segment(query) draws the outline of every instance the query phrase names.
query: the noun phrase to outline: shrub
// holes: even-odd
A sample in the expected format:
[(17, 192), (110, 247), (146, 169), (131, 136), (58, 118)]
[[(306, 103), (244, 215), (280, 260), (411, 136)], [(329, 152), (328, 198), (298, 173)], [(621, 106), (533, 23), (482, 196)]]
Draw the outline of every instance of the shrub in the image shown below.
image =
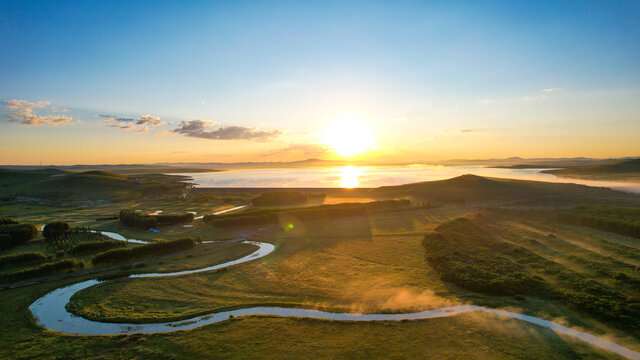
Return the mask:
[(561, 222), (591, 227), (602, 230), (635, 237), (640, 237), (640, 209), (634, 208), (627, 208), (604, 206), (580, 206), (568, 211), (559, 213), (558, 218)]
[(115, 263), (129, 261), (155, 255), (162, 255), (174, 252), (193, 248), (194, 242), (192, 238), (184, 238), (178, 240), (149, 244), (131, 248), (112, 249), (95, 255), (92, 259), (93, 264)]
[(0, 220), (0, 225), (11, 224), (18, 224), (19, 222), (12, 219), (8, 218), (1, 217)]
[(13, 242), (11, 236), (8, 234), (6, 234), (0, 233), (0, 250), (4, 250), (13, 247)]
[(37, 234), (37, 228), (32, 224), (4, 224), (0, 226), (0, 235), (6, 235), (4, 236), (0, 236), (0, 250), (8, 249), (18, 245), (23, 244), (29, 241), (34, 238)]
[(71, 248), (70, 253), (74, 255), (93, 253), (126, 246), (126, 243), (122, 241), (112, 240), (107, 240), (103, 241), (97, 241), (87, 242), (81, 243)]
[(16, 280), (35, 277), (40, 276), (51, 275), (66, 270), (70, 270), (76, 268), (79, 264), (77, 260), (73, 258), (65, 258), (67, 259), (62, 259), (55, 262), (44, 263), (36, 267), (24, 269), (14, 273), (7, 276), (7, 279), (12, 280)]
[(45, 225), (42, 233), (44, 237), (48, 240), (60, 237), (70, 231), (70, 225), (65, 222), (53, 222)]
[[(561, 300), (569, 305), (598, 319), (606, 321), (619, 328), (640, 330), (640, 304), (631, 302), (622, 291), (596, 281), (541, 256), (525, 248), (504, 240), (502, 236), (506, 235), (500, 227), (492, 227), (487, 217), (477, 217), (473, 220), (462, 218), (442, 223), (434, 233), (426, 235), (423, 244), (428, 262), (444, 281), (452, 282), (466, 289), (496, 295), (528, 295)], [(619, 281), (635, 281), (622, 273), (611, 275)], [(544, 274), (554, 279), (548, 282), (536, 274)]]
[(193, 221), (194, 215), (191, 213), (183, 213), (179, 214), (166, 214), (156, 215), (157, 223), (159, 225), (171, 225), (189, 223)]
[(17, 264), (21, 265), (25, 264), (38, 262), (42, 262), (46, 261), (46, 256), (41, 252), (27, 252), (29, 253), (24, 253), (13, 255), (9, 255), (0, 257), (0, 267), (3, 267), (7, 265), (12, 265)]
[(278, 223), (281, 216), (291, 217), (297, 221), (329, 220), (353, 216), (362, 216), (366, 215), (370, 212), (377, 212), (401, 210), (411, 206), (409, 200), (388, 200), (368, 203), (350, 203), (286, 209), (267, 209), (259, 210), (248, 213), (224, 215), (205, 215), (203, 221), (208, 224), (218, 227), (255, 226), (261, 226)]
[(155, 216), (147, 215), (142, 214), (132, 209), (122, 209), (119, 216), (121, 223), (128, 226), (140, 228), (145, 229), (156, 227), (158, 226), (158, 221)]
[(251, 201), (254, 206), (280, 206), (301, 205), (307, 203), (312, 198), (325, 198), (327, 194), (317, 194), (309, 195), (298, 192), (288, 191), (275, 191), (273, 192), (265, 192), (254, 198)]
[(496, 295), (515, 295), (519, 294), (542, 295), (549, 295), (549, 290), (545, 284), (528, 274), (524, 265), (530, 257), (532, 261), (544, 261), (528, 250), (493, 238), (480, 229), (470, 220), (466, 218), (459, 218), (440, 225), (434, 233), (425, 236), (423, 243), (426, 253), (426, 259), (439, 275), (442, 280), (452, 282), (469, 290)]

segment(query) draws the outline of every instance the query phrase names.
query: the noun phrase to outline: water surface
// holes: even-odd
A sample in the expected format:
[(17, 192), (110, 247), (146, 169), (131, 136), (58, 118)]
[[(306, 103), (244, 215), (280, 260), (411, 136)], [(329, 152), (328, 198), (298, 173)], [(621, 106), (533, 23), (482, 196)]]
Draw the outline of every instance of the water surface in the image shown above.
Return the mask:
[(398, 167), (357, 167), (353, 166), (318, 168), (283, 168), (230, 170), (221, 172), (201, 173), (186, 173), (178, 174), (191, 177), (196, 187), (218, 187), (241, 188), (247, 187), (270, 188), (360, 188), (399, 185), (425, 181), (443, 180), (466, 174), (471, 174), (488, 177), (504, 178), (565, 183), (573, 183), (594, 186), (608, 187), (617, 190), (640, 193), (640, 183), (628, 182), (585, 180), (556, 177), (555, 175), (540, 173), (541, 169), (512, 169), (490, 168), (478, 166), (458, 166), (454, 167), (418, 165)]

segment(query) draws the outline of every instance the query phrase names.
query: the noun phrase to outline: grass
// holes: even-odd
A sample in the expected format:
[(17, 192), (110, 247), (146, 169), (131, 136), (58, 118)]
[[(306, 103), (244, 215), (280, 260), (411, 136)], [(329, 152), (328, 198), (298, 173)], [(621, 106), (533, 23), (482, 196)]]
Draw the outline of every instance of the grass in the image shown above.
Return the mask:
[[(430, 297), (433, 289), (438, 285), (429, 281), (423, 255), (418, 251), (422, 232), (411, 233), (401, 229), (406, 226), (414, 229), (431, 225), (429, 213), (417, 211), (411, 213), (396, 214), (391, 218), (381, 215), (375, 219), (363, 218), (359, 220), (334, 221), (330, 228), (323, 224), (294, 224), (293, 230), (279, 234), (275, 239), (264, 239), (277, 242), (277, 250), (262, 261), (246, 264), (232, 271), (200, 274), (179, 278), (145, 279), (125, 280), (121, 283), (110, 283), (99, 289), (93, 288), (79, 293), (77, 297), (91, 296), (93, 301), (85, 301), (89, 306), (79, 313), (89, 315), (102, 314), (102, 318), (121, 317), (153, 318), (158, 316), (161, 306), (150, 300), (161, 293), (164, 300), (175, 299), (175, 310), (160, 317), (164, 320), (189, 317), (190, 314), (210, 311), (215, 309), (261, 303), (330, 308), (348, 310), (359, 308), (364, 310), (395, 311), (420, 308), (420, 302)], [(105, 311), (112, 304), (118, 304), (121, 300), (132, 304), (126, 313), (120, 311)], [(449, 302), (438, 300), (437, 306)], [(189, 289), (199, 289), (196, 293)]]
[[(68, 253), (64, 253), (60, 258), (57, 253), (58, 251), (55, 247), (47, 246), (41, 234), (39, 234), (35, 239), (27, 243), (2, 252), (2, 255), (14, 255), (31, 252), (41, 252), (47, 257), (49, 262), (60, 260), (63, 258), (75, 258), (78, 262), (82, 262), (90, 268), (92, 256), (96, 253), (89, 252), (76, 255), (72, 255)], [(0, 278), (7, 276), (24, 269), (33, 266), (33, 264), (13, 264), (8, 266), (0, 268)], [(109, 240), (111, 239), (101, 234), (93, 233), (88, 233), (77, 236), (77, 244), (95, 241)], [(130, 244), (129, 247), (137, 245)]]
[(557, 335), (548, 330), (513, 320), (490, 316), (478, 317), (471, 314), (448, 318), (406, 322), (360, 323), (335, 322), (319, 320), (266, 317), (240, 318), (190, 331), (166, 334), (95, 337), (64, 336), (42, 330), (33, 321), (27, 307), (38, 296), (72, 281), (59, 282), (0, 292), (0, 316), (3, 320), (3, 326), (0, 330), (0, 357), (16, 359), (190, 359), (213, 358), (238, 359), (297, 359), (301, 357), (358, 359), (371, 358), (389, 359), (422, 358), (456, 359), (461, 358), (492, 359), (618, 359), (613, 355)]
[(185, 179), (178, 176), (174, 177), (156, 174), (129, 176), (96, 170), (76, 173), (54, 169), (32, 170), (0, 169), (0, 197), (9, 198), (28, 198), (40, 201), (48, 200), (65, 201), (75, 200), (86, 201), (97, 200), (110, 201), (124, 199), (140, 198), (151, 195), (160, 194), (180, 193), (186, 189), (186, 185), (178, 181)]
[[(593, 333), (610, 335), (623, 345), (640, 350), (638, 339), (572, 309), (562, 302), (534, 297), (493, 296), (476, 293), (442, 281), (425, 260), (421, 244), (424, 235), (445, 221), (477, 212), (474, 202), (431, 209), (415, 209), (321, 222), (292, 222), (290, 230), (257, 238), (277, 244), (276, 251), (265, 258), (224, 270), (170, 278), (140, 279), (116, 279), (80, 292), (73, 297), (69, 309), (83, 316), (108, 321), (153, 322), (188, 318), (197, 314), (243, 306), (272, 304), (340, 311), (395, 312), (419, 311), (451, 304), (472, 303), (520, 311), (585, 329)], [(498, 317), (469, 314), (458, 317), (405, 322), (349, 323), (318, 320), (265, 317), (240, 318), (190, 331), (167, 334), (96, 337), (62, 336), (36, 327), (27, 306), (55, 288), (98, 276), (76, 275), (71, 278), (0, 292), (0, 317), (5, 325), (0, 331), (0, 358), (132, 358), (179, 359), (204, 358), (386, 358), (564, 358), (587, 359), (616, 358), (610, 354), (529, 324)], [(629, 251), (640, 247), (634, 239), (593, 229), (551, 221), (540, 212), (496, 211), (496, 228), (505, 233), (505, 240), (607, 285), (620, 284), (622, 291), (634, 291), (630, 287), (589, 267), (580, 259), (618, 271), (627, 271), (639, 261)], [(47, 219), (84, 221), (116, 213), (124, 206), (148, 211), (180, 212), (197, 209), (199, 216), (233, 204), (220, 199), (200, 203), (156, 198), (86, 206), (2, 202), (0, 215), (37, 223)], [(253, 246), (226, 243), (209, 251), (194, 250), (186, 254), (134, 266), (124, 271), (151, 272), (192, 269), (240, 257), (253, 251)], [(172, 226), (162, 228), (160, 233), (124, 228), (117, 220), (88, 222), (81, 225), (122, 233), (128, 237), (142, 239), (172, 239), (200, 235), (205, 240), (231, 238), (250, 233), (251, 229), (222, 232), (198, 220), (190, 230)], [(504, 196), (495, 191), (493, 201), (513, 203), (521, 184), (515, 184)], [(123, 269), (103, 272), (99, 276), (122, 275)], [(599, 194), (615, 201), (620, 199), (606, 191)], [(481, 180), (479, 193), (488, 189)], [(586, 198), (599, 195), (587, 192)]]
[[(437, 273), (426, 264), (421, 246), (423, 235), (447, 219), (463, 215), (471, 210), (464, 208), (442, 208), (431, 210), (413, 210), (398, 214), (379, 214), (375, 217), (344, 221), (333, 221), (330, 227), (325, 224), (295, 224), (294, 229), (263, 240), (276, 242), (277, 250), (267, 258), (223, 271), (198, 274), (176, 278), (121, 280), (79, 292), (72, 300), (74, 313), (103, 320), (161, 321), (183, 319), (208, 312), (262, 304), (316, 308), (334, 311), (397, 312), (418, 311), (452, 304), (467, 303), (524, 310), (528, 314), (556, 320), (584, 328), (592, 332), (616, 334), (617, 338), (626, 338), (628, 334), (594, 320), (558, 301), (527, 296), (521, 299), (508, 296), (488, 296), (465, 290), (440, 280)], [(562, 224), (547, 224), (547, 228), (571, 232)], [(505, 220), (502, 224), (513, 231), (523, 231)], [(538, 237), (546, 239), (550, 230), (546, 228)], [(631, 345), (638, 342), (628, 338)], [(85, 306), (76, 306), (79, 300)]]

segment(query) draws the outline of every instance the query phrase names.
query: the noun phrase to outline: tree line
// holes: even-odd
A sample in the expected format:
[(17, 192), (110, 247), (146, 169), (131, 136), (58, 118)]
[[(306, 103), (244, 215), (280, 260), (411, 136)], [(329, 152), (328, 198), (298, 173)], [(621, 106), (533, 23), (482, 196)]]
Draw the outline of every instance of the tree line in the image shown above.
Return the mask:
[(580, 206), (568, 211), (558, 213), (558, 219), (562, 222), (590, 227), (623, 235), (631, 236), (640, 238), (640, 209), (603, 206)]
[(253, 206), (284, 206), (301, 205), (305, 204), (311, 200), (323, 200), (326, 198), (326, 194), (322, 193), (316, 194), (307, 194), (299, 192), (289, 191), (275, 191), (271, 192), (264, 192), (251, 200)]
[(156, 256), (168, 254), (174, 252), (190, 249), (194, 247), (195, 243), (194, 239), (190, 238), (184, 238), (172, 241), (160, 242), (138, 246), (131, 248), (120, 248), (108, 250), (97, 254), (92, 258), (91, 262), (95, 265), (124, 262), (135, 260), (151, 256)]
[(6, 250), (28, 242), (36, 237), (38, 232), (37, 228), (32, 224), (22, 224), (17, 221), (7, 218), (0, 218), (0, 250)]
[(367, 203), (347, 203), (332, 205), (326, 205), (296, 208), (286, 209), (269, 209), (257, 210), (246, 213), (223, 215), (205, 215), (203, 221), (208, 224), (218, 227), (261, 226), (279, 223), (281, 220), (311, 221), (315, 220), (328, 221), (345, 217), (360, 216), (365, 216), (370, 213), (388, 211), (400, 210), (410, 208), (411, 204), (409, 200), (385, 200)]
[[(608, 286), (589, 278), (556, 262), (545, 258), (525, 248), (505, 241), (500, 238), (506, 234), (492, 232), (478, 226), (474, 221), (467, 218), (461, 218), (443, 223), (432, 233), (425, 235), (423, 244), (426, 259), (443, 281), (448, 281), (468, 290), (494, 295), (529, 295), (549, 299), (558, 299), (587, 314), (620, 328), (635, 330), (640, 330), (640, 298), (627, 296), (624, 292), (615, 287)], [(638, 280), (623, 276), (616, 276), (615, 280), (627, 282), (631, 285)], [(554, 278), (554, 282), (546, 282), (542, 276)], [(482, 224), (490, 221), (483, 218)]]

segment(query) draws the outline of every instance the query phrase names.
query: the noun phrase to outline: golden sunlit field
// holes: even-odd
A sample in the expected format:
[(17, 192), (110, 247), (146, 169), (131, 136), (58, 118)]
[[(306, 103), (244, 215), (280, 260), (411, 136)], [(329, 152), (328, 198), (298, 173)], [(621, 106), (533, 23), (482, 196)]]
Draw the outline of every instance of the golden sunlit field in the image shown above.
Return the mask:
[[(551, 221), (549, 211), (529, 210), (523, 207), (509, 210), (476, 206), (457, 205), (378, 212), (363, 216), (311, 221), (286, 220), (292, 225), (256, 234), (250, 239), (276, 244), (276, 250), (264, 258), (222, 270), (172, 277), (131, 279), (116, 276), (124, 272), (164, 272), (194, 269), (242, 257), (256, 248), (242, 243), (224, 243), (216, 246), (200, 245), (185, 254), (144, 261), (144, 267), (105, 270), (101, 276), (111, 280), (78, 292), (66, 307), (75, 314), (95, 321), (144, 323), (188, 319), (201, 314), (254, 306), (275, 306), (318, 309), (334, 312), (397, 313), (414, 312), (462, 304), (476, 304), (522, 312), (609, 337), (632, 349), (640, 349), (637, 333), (606, 320), (596, 318), (562, 300), (531, 295), (519, 296), (482, 294), (443, 280), (425, 258), (424, 235), (435, 231), (443, 224), (461, 217), (478, 220), (494, 236), (538, 254), (561, 268), (570, 270), (631, 297), (639, 297), (635, 285), (640, 247), (636, 239), (587, 227)], [(493, 315), (470, 313), (448, 318), (396, 322), (356, 323), (263, 316), (234, 319), (189, 331), (166, 334), (109, 336), (100, 340), (90, 337), (58, 335), (42, 330), (31, 320), (27, 305), (49, 290), (93, 276), (79, 273), (71, 278), (4, 290), (0, 294), (13, 305), (3, 307), (3, 317), (13, 324), (29, 324), (18, 329), (10, 325), (4, 332), (17, 334), (18, 347), (4, 347), (0, 353), (7, 357), (46, 357), (64, 353), (66, 357), (187, 358), (215, 357), (236, 358), (298, 358), (301, 350), (315, 358), (353, 358), (372, 357), (391, 358), (422, 357), (457, 358), (469, 356), (476, 358), (613, 358), (613, 354), (537, 326)], [(138, 238), (200, 236), (205, 240), (228, 239), (254, 232), (259, 226), (234, 229), (217, 229), (197, 220), (193, 228), (165, 227), (159, 236), (123, 227), (116, 220), (92, 225)], [(599, 269), (604, 268), (628, 274), (629, 282), (617, 280)], [(558, 280), (552, 275), (544, 276), (552, 284)]]

